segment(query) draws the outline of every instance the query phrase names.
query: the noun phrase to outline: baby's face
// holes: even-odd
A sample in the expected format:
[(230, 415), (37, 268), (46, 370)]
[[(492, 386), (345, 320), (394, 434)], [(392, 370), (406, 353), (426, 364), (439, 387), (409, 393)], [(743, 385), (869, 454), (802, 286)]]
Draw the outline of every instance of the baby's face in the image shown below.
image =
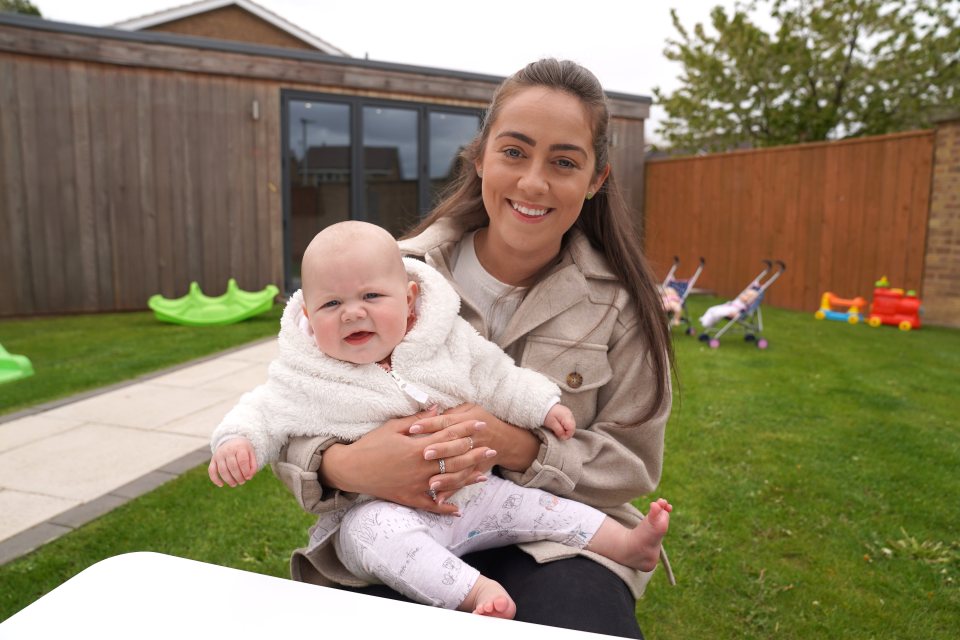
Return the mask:
[(318, 347), (330, 357), (357, 364), (377, 363), (387, 358), (405, 335), (417, 292), (416, 284), (408, 281), (406, 273), (387, 257), (375, 255), (365, 255), (363, 247), (346, 250), (304, 266), (304, 270), (311, 269), (311, 274), (304, 273), (304, 290), (305, 310)]

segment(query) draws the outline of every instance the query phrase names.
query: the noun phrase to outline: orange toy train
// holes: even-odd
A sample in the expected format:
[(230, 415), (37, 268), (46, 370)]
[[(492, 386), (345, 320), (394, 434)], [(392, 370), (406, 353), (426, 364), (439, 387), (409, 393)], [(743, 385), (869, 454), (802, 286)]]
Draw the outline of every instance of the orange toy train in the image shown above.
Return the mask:
[(889, 286), (886, 275), (875, 283), (874, 296), (867, 322), (872, 327), (878, 327), (882, 324), (896, 326), (903, 331), (920, 328), (921, 324), (919, 314), (921, 303), (914, 290), (910, 290), (905, 293), (903, 289), (896, 289)]

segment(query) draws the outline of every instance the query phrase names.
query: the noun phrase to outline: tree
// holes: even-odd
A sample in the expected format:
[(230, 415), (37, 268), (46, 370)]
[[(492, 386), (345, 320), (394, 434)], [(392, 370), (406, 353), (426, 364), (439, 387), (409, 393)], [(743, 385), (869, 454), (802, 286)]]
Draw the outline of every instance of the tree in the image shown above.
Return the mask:
[(39, 9), (28, 0), (0, 0), (0, 12), (9, 12), (42, 17)]
[(712, 34), (697, 23), (691, 34), (680, 24), (675, 11), (670, 12), (680, 39), (667, 41), (665, 57), (682, 64), (681, 87), (669, 96), (655, 88), (654, 95), (668, 114), (659, 132), (670, 146), (688, 151), (721, 150), (745, 146), (758, 147), (869, 135), (927, 127), (938, 112), (960, 109), (960, 0), (773, 0), (770, 15), (777, 28), (771, 35), (753, 23), (749, 15), (756, 12), (758, 1), (736, 5), (730, 17), (719, 5), (711, 11)]

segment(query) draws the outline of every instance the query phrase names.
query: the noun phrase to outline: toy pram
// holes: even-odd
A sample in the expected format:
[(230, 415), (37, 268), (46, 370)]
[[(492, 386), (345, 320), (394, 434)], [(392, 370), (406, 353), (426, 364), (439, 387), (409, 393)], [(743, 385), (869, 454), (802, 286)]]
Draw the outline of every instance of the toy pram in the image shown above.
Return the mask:
[(686, 325), (685, 333), (691, 336), (697, 334), (687, 310), (686, 301), (705, 265), (705, 260), (701, 256), (699, 266), (691, 277), (687, 279), (674, 278), (681, 259), (675, 255), (673, 265), (666, 276), (660, 288), (664, 309), (670, 326), (678, 326), (682, 323)]
[[(768, 341), (761, 336), (763, 329), (762, 313), (761, 306), (765, 292), (780, 276), (786, 269), (785, 263), (779, 260), (776, 261), (776, 270), (774, 270), (774, 263), (768, 260), (763, 260), (766, 266), (738, 296), (736, 300), (718, 307), (734, 307), (738, 301), (743, 301), (739, 309), (726, 316), (727, 321), (720, 329), (710, 326), (705, 326), (699, 338), (700, 341), (708, 342), (710, 347), (715, 349), (720, 346), (720, 338), (733, 328), (744, 331), (744, 340), (748, 342), (754, 342), (759, 349), (766, 349), (769, 345)], [(703, 315), (707, 318), (712, 308)]]

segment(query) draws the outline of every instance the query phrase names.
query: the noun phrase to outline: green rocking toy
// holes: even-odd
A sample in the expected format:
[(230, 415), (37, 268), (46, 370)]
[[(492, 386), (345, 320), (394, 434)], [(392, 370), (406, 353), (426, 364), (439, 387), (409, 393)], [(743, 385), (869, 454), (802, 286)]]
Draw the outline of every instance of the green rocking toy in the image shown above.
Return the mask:
[(26, 356), (11, 354), (0, 344), (0, 384), (14, 381), (31, 376), (34, 372), (31, 361)]
[(188, 294), (180, 298), (166, 299), (159, 294), (149, 297), (148, 305), (154, 312), (157, 319), (164, 322), (190, 326), (220, 326), (236, 323), (270, 310), (279, 291), (275, 285), (269, 285), (260, 291), (250, 292), (241, 290), (234, 278), (229, 278), (226, 294), (214, 297), (204, 295), (197, 282), (191, 282)]

